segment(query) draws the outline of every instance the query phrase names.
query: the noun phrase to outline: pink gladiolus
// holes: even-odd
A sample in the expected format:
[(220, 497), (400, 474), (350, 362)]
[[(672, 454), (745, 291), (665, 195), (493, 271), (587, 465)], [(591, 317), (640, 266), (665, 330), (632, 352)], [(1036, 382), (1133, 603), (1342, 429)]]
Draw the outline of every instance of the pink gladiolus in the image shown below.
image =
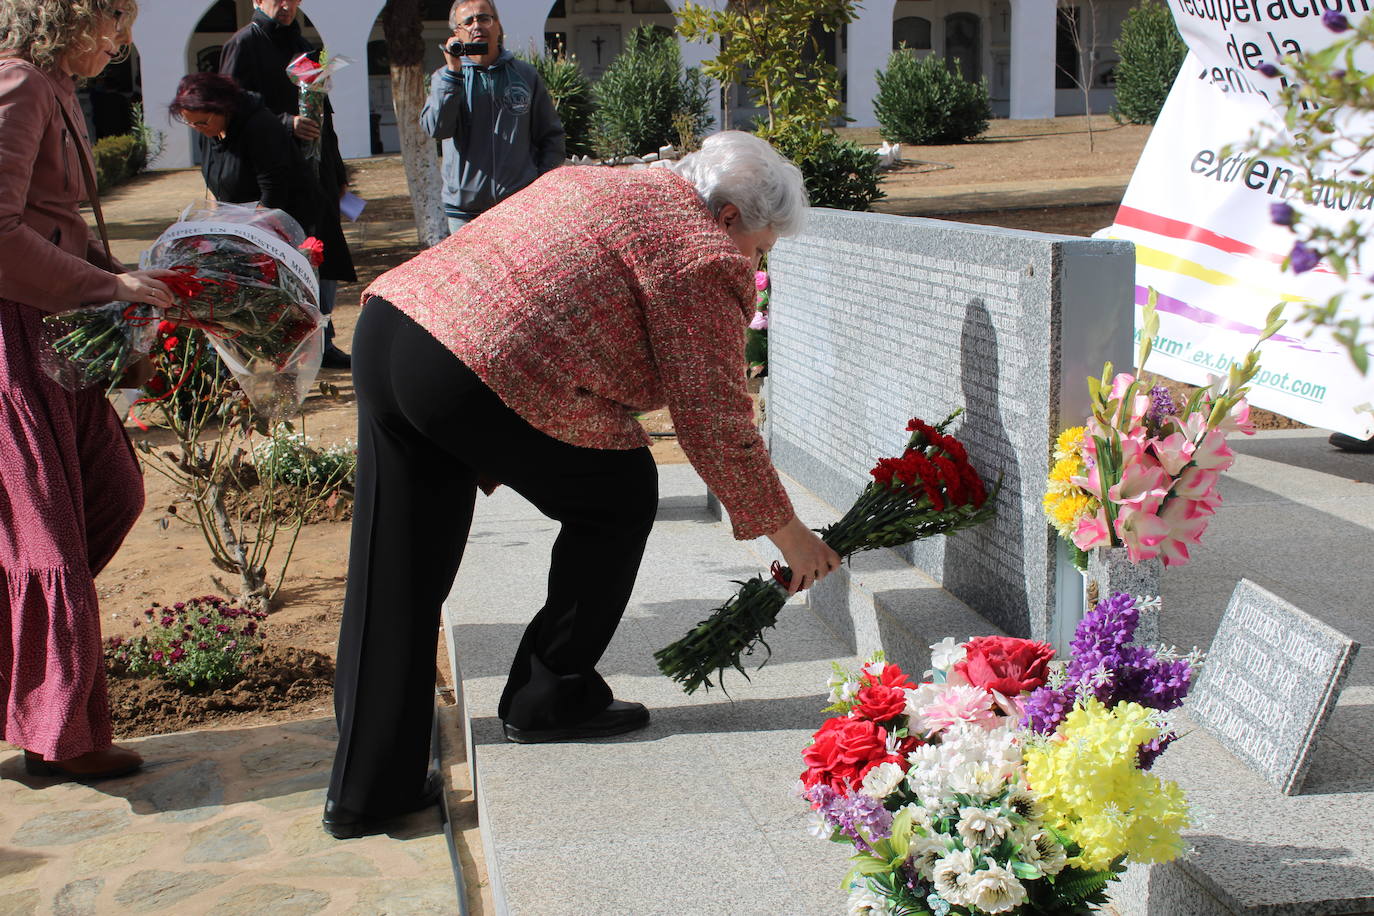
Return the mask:
[(1081, 550), (1087, 551), (1097, 547), (1111, 546), (1111, 537), (1107, 525), (1104, 512), (1100, 510), (1091, 517), (1080, 518), (1072, 537), (1074, 544)]
[(1129, 386), (1137, 380), (1133, 374), (1123, 372), (1116, 375), (1113, 380), (1110, 392), (1110, 399), (1115, 400), (1121, 400)]
[(1151, 511), (1144, 511), (1127, 506), (1123, 506), (1115, 524), (1117, 534), (1128, 549), (1128, 555), (1131, 562), (1138, 562), (1158, 556), (1159, 552), (1157, 546), (1168, 536), (1170, 529), (1168, 524)]
[(1164, 438), (1155, 438), (1148, 441), (1154, 455), (1166, 472), (1172, 477), (1177, 477), (1183, 469), (1191, 462), (1195, 448), (1194, 443), (1180, 432), (1175, 432)]
[(769, 279), (767, 271), (756, 271), (755, 276), (755, 285), (757, 291), (762, 291), (767, 289), (769, 284)]
[(1225, 441), (1225, 434), (1219, 430), (1213, 429), (1206, 434), (1198, 444), (1194, 453), (1193, 459), (1197, 467), (1212, 470), (1224, 470), (1230, 467), (1234, 462), (1234, 454)]
[(750, 328), (757, 331), (764, 331), (768, 329), (769, 324), (768, 313), (763, 311), (756, 311), (749, 325)]
[(1175, 484), (1173, 490), (1174, 495), (1180, 497), (1191, 500), (1200, 500), (1208, 498), (1213, 492), (1219, 479), (1219, 472), (1195, 466), (1186, 469)]
[(1108, 498), (1122, 506), (1152, 514), (1169, 491), (1172, 481), (1170, 477), (1158, 463), (1146, 456), (1140, 460), (1126, 464), (1120, 481), (1108, 489)]
[(1197, 545), (1208, 524), (1208, 516), (1198, 512), (1199, 504), (1185, 500), (1175, 499), (1165, 506), (1159, 518), (1168, 525), (1168, 535), (1158, 544), (1163, 563), (1167, 566), (1183, 565), (1190, 560), (1189, 547)]
[(1227, 432), (1240, 432), (1246, 435), (1254, 435), (1256, 429), (1250, 419), (1251, 411), (1250, 406), (1245, 399), (1240, 399), (1226, 417), (1218, 424), (1217, 429)]

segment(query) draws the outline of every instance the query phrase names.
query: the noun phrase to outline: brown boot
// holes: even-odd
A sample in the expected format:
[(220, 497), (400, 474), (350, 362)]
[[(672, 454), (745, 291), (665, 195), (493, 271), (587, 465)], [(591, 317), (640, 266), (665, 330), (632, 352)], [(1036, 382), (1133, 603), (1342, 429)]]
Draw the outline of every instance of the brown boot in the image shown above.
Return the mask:
[(76, 757), (58, 761), (46, 761), (42, 756), (25, 750), (25, 768), (30, 775), (56, 777), (80, 781), (105, 779), (123, 776), (133, 772), (142, 765), (143, 759), (136, 751), (113, 745), (107, 748), (90, 752)]

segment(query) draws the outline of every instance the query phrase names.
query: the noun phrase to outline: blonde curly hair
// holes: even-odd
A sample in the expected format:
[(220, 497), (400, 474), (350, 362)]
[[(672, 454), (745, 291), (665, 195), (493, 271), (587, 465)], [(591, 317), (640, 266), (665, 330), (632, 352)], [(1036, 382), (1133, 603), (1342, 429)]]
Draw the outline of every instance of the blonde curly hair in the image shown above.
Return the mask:
[(68, 52), (83, 52), (93, 46), (101, 22), (120, 16), (118, 41), (127, 46), (134, 19), (138, 11), (137, 0), (4, 0), (0, 5), (0, 55), (20, 57), (43, 69), (55, 69)]

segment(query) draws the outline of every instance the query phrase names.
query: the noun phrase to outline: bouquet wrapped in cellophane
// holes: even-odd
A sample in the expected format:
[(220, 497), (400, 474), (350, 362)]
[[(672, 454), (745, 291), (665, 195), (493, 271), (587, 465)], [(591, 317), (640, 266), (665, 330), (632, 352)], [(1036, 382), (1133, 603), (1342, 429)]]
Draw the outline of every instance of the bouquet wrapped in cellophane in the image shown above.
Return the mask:
[[(335, 73), (351, 62), (346, 56), (331, 56), (326, 49), (319, 51), (318, 60), (311, 58), (312, 51), (302, 54), (291, 61), (287, 68), (288, 76), (299, 89), (298, 114), (309, 119), (322, 127), (327, 96), (332, 86), (332, 78)], [(318, 170), (320, 155), (320, 142), (317, 138), (304, 144), (306, 156)]]
[[(962, 411), (957, 410), (935, 427), (913, 417), (906, 429), (912, 434), (901, 457), (880, 459), (870, 473), (874, 478), (841, 520), (819, 531), (822, 540), (843, 558), (866, 550), (895, 547), (938, 534), (950, 534), (989, 520), (995, 513), (996, 487), (990, 495), (969, 460), (963, 444), (944, 431)], [(791, 571), (775, 563), (771, 578), (756, 577), (742, 583), (738, 593), (678, 641), (654, 653), (661, 672), (681, 684), (689, 695), (702, 686), (710, 687), (721, 681), (727, 667), (746, 675), (742, 659), (754, 653), (756, 644), (770, 651), (762, 636), (764, 629), (774, 626), (787, 597), (786, 587)]]
[(1090, 914), (1105, 904), (1111, 884), (1129, 864), (1169, 862), (1183, 850), (1180, 832), (1190, 824), (1187, 802), (1178, 785), (1148, 772), (1173, 735), (1166, 713), (1182, 705), (1201, 658), (1131, 644), (1141, 606), (1128, 594), (1117, 592), (1100, 602), (1077, 627), (1067, 672), (1056, 665), (1049, 644), (1002, 636), (982, 636), (957, 644), (950, 638), (932, 646), (932, 665), (924, 682), (915, 682), (878, 652), (854, 675), (835, 665), (826, 720), (805, 750), (798, 794), (813, 808), (812, 834), (852, 848), (851, 868), (844, 880), (851, 914), (881, 916), (982, 916), (986, 914)]
[(141, 256), (141, 267), (170, 269), (181, 275), (168, 281), (178, 302), (164, 314), (153, 307), (117, 302), (46, 316), (48, 344), (43, 356), (45, 372), (71, 391), (102, 385), (111, 390), (127, 369), (154, 345), (161, 321), (204, 329), (225, 366), (258, 410), (269, 416), (285, 416), (298, 410), (319, 369), (325, 320), (319, 311), (319, 288), (315, 270), (323, 253), (320, 241), (306, 237), (294, 219), (284, 212), (229, 204), (194, 204)]

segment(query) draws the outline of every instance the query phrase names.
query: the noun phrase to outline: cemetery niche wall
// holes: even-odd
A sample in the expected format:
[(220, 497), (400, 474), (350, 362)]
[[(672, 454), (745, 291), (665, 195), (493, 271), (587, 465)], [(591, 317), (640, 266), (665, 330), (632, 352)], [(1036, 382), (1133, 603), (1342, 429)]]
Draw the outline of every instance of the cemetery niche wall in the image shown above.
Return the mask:
[(892, 453), (904, 443), (906, 421), (914, 415), (934, 423), (959, 406), (965, 409), (955, 428), (986, 479), (1004, 478), (995, 521), (952, 537), (927, 539), (904, 549), (906, 558), (993, 624), (1012, 635), (1049, 640), (1054, 622), (1056, 544), (1040, 509), (1053, 437), (1088, 413), (1085, 376), (1100, 373), (1104, 359), (1124, 367), (1132, 363), (1134, 251), (1130, 243), (1069, 237), (890, 215), (814, 209), (802, 236), (780, 240), (769, 257), (771, 288), (766, 437), (776, 465), (833, 506), (847, 506), (867, 481), (872, 456)]

